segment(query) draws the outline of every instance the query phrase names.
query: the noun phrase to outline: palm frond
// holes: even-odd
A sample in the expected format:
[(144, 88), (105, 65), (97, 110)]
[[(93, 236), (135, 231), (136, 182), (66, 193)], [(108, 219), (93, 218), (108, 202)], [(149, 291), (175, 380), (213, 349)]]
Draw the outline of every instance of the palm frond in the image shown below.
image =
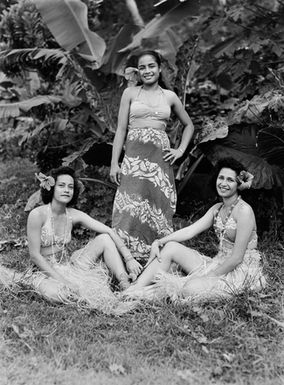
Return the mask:
[(40, 73), (44, 70), (51, 68), (53, 72), (56, 68), (58, 73), (61, 69), (61, 76), (64, 71), (61, 68), (72, 67), (72, 61), (68, 53), (60, 49), (33, 48), (31, 49), (19, 49), (7, 50), (0, 52), (0, 70), (6, 73), (12, 73), (19, 72), (22, 70), (36, 70)]

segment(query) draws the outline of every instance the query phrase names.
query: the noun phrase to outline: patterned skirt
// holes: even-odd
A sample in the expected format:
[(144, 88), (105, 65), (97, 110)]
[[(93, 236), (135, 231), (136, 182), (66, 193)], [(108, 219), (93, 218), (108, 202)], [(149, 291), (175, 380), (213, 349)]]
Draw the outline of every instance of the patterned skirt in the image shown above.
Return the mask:
[(176, 194), (173, 170), (169, 162), (165, 162), (163, 158), (166, 150), (170, 148), (170, 143), (167, 135), (163, 130), (146, 127), (148, 128), (131, 128), (128, 132), (125, 155), (121, 166), (122, 172), (120, 185), (117, 190), (114, 201), (112, 223), (113, 228), (129, 248), (136, 260), (143, 264), (146, 263), (149, 256), (151, 245), (154, 240), (169, 234), (173, 231), (172, 224), (172, 220), (176, 207)]

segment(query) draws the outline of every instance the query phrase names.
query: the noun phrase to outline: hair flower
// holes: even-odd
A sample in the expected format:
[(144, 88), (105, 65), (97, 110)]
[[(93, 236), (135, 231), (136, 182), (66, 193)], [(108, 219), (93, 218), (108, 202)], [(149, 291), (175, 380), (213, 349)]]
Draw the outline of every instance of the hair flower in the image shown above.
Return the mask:
[(40, 187), (41, 187), (49, 191), (51, 190), (51, 187), (55, 185), (55, 179), (51, 176), (47, 176), (44, 174), (40, 172), (39, 174), (35, 173), (36, 178), (40, 181)]
[(134, 86), (138, 83), (139, 79), (139, 72), (137, 68), (133, 67), (126, 67), (124, 72), (124, 76), (125, 78), (128, 82), (128, 86)]
[(243, 190), (248, 189), (251, 187), (254, 176), (250, 173), (248, 171), (244, 171), (244, 170), (240, 172), (240, 173), (237, 177), (237, 181), (239, 184), (238, 188), (240, 189), (238, 190)]

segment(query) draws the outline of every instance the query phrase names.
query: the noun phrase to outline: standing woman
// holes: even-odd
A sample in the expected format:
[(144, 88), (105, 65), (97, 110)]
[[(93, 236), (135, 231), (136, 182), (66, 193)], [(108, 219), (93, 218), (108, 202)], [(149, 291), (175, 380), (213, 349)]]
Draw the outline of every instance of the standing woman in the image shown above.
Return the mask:
[[(132, 256), (122, 241), (112, 229), (94, 219), (85, 213), (72, 207), (76, 203), (79, 192), (79, 185), (73, 169), (66, 167), (61, 167), (52, 171), (50, 176), (39, 173), (42, 198), (44, 205), (37, 207), (31, 211), (28, 218), (27, 227), (28, 246), (31, 259), (35, 265), (23, 274), (15, 273), (15, 280), (28, 285), (45, 298), (51, 301), (82, 305), (87, 308), (93, 308), (101, 310), (107, 313), (120, 313), (127, 310), (127, 304), (120, 302), (115, 294), (110, 290), (110, 275), (114, 275), (119, 283), (122, 290), (128, 287), (128, 277), (119, 252), (123, 255), (124, 260)], [(79, 224), (100, 234), (88, 242), (86, 246), (76, 251), (71, 256), (68, 250), (68, 244), (71, 240), (72, 227)]]
[[(142, 86), (128, 87), (122, 95), (119, 112), (117, 129), (114, 140), (110, 174), (111, 180), (118, 185), (113, 208), (113, 218), (112, 226), (130, 250), (134, 258), (125, 261), (128, 271), (137, 276), (149, 257), (152, 241), (172, 233), (172, 220), (176, 207), (176, 192), (172, 166), (175, 161), (182, 156), (192, 137), (194, 129), (192, 122), (176, 94), (169, 90), (161, 88), (159, 81), (161, 70), (161, 59), (159, 54), (154, 51), (145, 51), (138, 56), (138, 70)], [(172, 111), (174, 112), (184, 126), (181, 142), (177, 149), (170, 148), (170, 142), (165, 130)], [(125, 140), (127, 134), (124, 158), (120, 168), (119, 160)]]

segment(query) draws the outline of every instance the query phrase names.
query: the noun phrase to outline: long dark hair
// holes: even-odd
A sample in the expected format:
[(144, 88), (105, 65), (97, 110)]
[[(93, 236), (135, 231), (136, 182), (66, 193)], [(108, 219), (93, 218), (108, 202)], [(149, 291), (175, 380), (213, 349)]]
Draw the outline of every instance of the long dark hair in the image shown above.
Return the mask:
[[(54, 179), (56, 184), (58, 176), (63, 175), (69, 175), (73, 178), (74, 182), (74, 187), (73, 196), (71, 200), (67, 205), (68, 206), (76, 205), (80, 190), (78, 180), (75, 174), (75, 170), (70, 167), (62, 166), (61, 167), (54, 169), (53, 168), (50, 172), (50, 177), (51, 175)], [(54, 187), (56, 186), (51, 186), (51, 187), (50, 191), (43, 187), (41, 187), (41, 195), (43, 203), (46, 204), (50, 203), (52, 201), (54, 193)]]

